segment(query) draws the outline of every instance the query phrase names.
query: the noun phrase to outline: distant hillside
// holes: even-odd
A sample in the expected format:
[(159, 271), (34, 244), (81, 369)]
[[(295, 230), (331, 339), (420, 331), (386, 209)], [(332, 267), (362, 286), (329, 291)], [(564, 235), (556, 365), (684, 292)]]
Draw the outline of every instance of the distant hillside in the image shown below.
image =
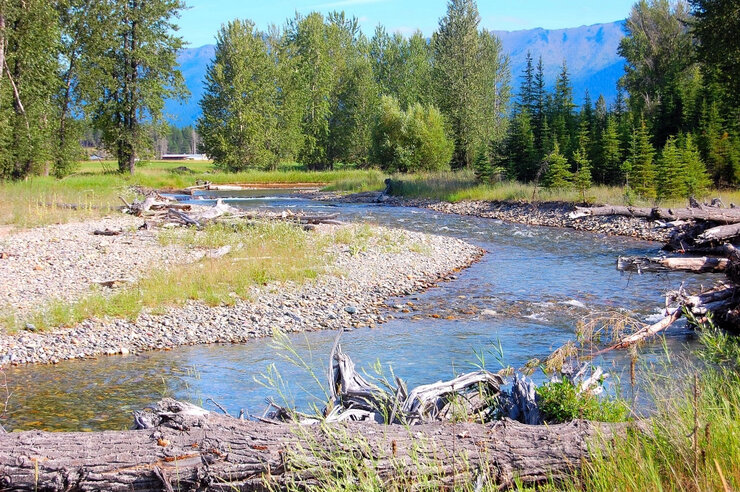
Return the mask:
[(616, 95), (616, 81), (623, 75), (624, 59), (617, 54), (619, 43), (624, 36), (623, 21), (613, 23), (554, 30), (537, 29), (517, 31), (494, 31), (511, 57), (512, 83), (514, 90), (518, 92), (527, 52), (531, 52), (536, 64), (540, 55), (542, 56), (546, 79), (552, 87), (564, 60), (566, 60), (574, 89), (576, 103), (580, 104), (587, 88), (594, 102), (601, 93), (609, 101), (613, 101)]
[[(617, 48), (623, 36), (623, 20), (612, 23), (555, 30), (536, 29), (516, 31), (493, 31), (502, 41), (505, 51), (511, 55), (512, 83), (514, 91), (518, 91), (527, 51), (532, 52), (535, 62), (542, 55), (547, 83), (552, 86), (564, 59), (567, 61), (577, 103), (581, 103), (587, 88), (594, 102), (601, 93), (611, 102), (616, 94), (616, 82), (623, 72), (624, 60), (617, 55)], [(170, 100), (165, 107), (169, 122), (177, 126), (186, 126), (194, 123), (200, 113), (198, 103), (203, 93), (203, 81), (208, 63), (213, 58), (215, 48), (212, 44), (183, 50), (177, 58), (187, 86), (192, 94), (184, 105)]]

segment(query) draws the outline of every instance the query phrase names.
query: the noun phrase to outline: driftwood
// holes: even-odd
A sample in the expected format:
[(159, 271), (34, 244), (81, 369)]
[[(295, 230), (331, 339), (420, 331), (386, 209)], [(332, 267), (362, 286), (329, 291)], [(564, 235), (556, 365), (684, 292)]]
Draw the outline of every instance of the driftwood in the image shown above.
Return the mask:
[(695, 244), (702, 245), (702, 244), (732, 240), (740, 236), (740, 223), (736, 223), (734, 224), (724, 225), (711, 228), (704, 231), (695, 238)]
[(670, 221), (683, 220), (696, 220), (709, 221), (727, 224), (732, 224), (740, 222), (740, 209), (726, 209), (710, 207), (690, 208), (645, 208), (625, 206), (613, 206), (608, 205), (599, 207), (577, 207), (568, 216), (573, 219), (591, 216), (608, 216), (612, 215), (643, 218), (654, 220)]
[(535, 484), (569, 475), (590, 457), (589, 453), (604, 447), (612, 439), (626, 432), (627, 424), (604, 424), (581, 421), (549, 426), (529, 426), (509, 420), (488, 424), (463, 423), (423, 424), (410, 429), (399, 425), (380, 427), (359, 423), (349, 423), (303, 427), (293, 424), (268, 424), (237, 419), (171, 400), (163, 400), (147, 412), (137, 414), (140, 430), (93, 433), (50, 433), (33, 431), (0, 435), (0, 489), (61, 491), (68, 490), (154, 491), (167, 490), (256, 490), (321, 487), (322, 481), (333, 478), (354, 479), (336, 466), (336, 458), (355, 460), (362, 469), (375, 473), (389, 488), (410, 489), (421, 477), (432, 481), (437, 489), (450, 489), (461, 484), (488, 483), (504, 487), (513, 487), (515, 478), (523, 484)]
[(617, 269), (620, 271), (634, 271), (639, 273), (648, 272), (677, 271), (685, 271), (697, 273), (714, 272), (725, 272), (729, 264), (729, 259), (725, 258), (705, 257), (692, 258), (682, 257), (625, 257), (619, 256), (617, 263)]
[(692, 314), (702, 316), (706, 315), (708, 311), (721, 311), (729, 309), (737, 303), (737, 298), (740, 293), (737, 287), (733, 286), (722, 285), (707, 292), (695, 295), (687, 295), (681, 290), (669, 292), (666, 298), (666, 305), (665, 316), (658, 322), (648, 325), (621, 339), (613, 345), (597, 352), (593, 355), (598, 355), (616, 349), (623, 349), (645, 340), (667, 329), (682, 317), (684, 308), (689, 310)]

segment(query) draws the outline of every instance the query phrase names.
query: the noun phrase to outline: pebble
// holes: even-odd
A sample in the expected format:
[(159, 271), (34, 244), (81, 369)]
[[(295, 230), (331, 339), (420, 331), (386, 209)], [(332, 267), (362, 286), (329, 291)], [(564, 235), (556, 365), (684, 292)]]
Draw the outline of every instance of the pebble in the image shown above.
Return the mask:
[[(238, 299), (230, 306), (211, 306), (195, 301), (157, 313), (144, 312), (134, 321), (121, 319), (86, 320), (73, 327), (43, 332), (23, 331), (15, 335), (0, 334), (0, 364), (55, 363), (64, 360), (113, 354), (132, 355), (149, 350), (167, 350), (177, 346), (216, 343), (242, 343), (252, 339), (272, 336), (274, 328), (289, 333), (322, 330), (350, 330), (360, 327), (373, 327), (393, 317), (386, 314), (388, 300), (420, 291), (450, 278), (452, 273), (470, 265), (483, 255), (483, 250), (458, 239), (413, 232), (378, 228), (381, 236), (402, 235), (398, 242), (402, 247), (391, 252), (384, 244), (375, 244), (372, 239), (363, 255), (352, 255), (338, 246), (329, 255), (333, 260), (328, 273), (301, 284), (290, 282), (253, 287), (245, 299)], [(120, 227), (127, 219), (120, 222), (114, 219), (75, 225), (50, 226), (12, 236), (15, 250), (34, 257), (33, 248), (41, 249), (52, 265), (63, 264), (72, 271), (59, 278), (45, 277), (34, 284), (34, 290), (13, 287), (11, 294), (18, 299), (34, 299), (28, 305), (47, 300), (61, 290), (71, 297), (88, 291), (89, 284), (83, 289), (72, 285), (71, 278), (89, 279), (99, 276), (107, 268), (127, 271), (128, 276), (142, 275), (145, 270), (138, 266), (164, 257), (170, 261), (189, 261), (189, 251), (161, 246), (156, 238), (132, 233), (127, 239), (136, 249), (135, 253), (120, 244), (119, 236), (109, 241), (107, 256), (94, 256), (105, 266), (93, 266), (85, 260), (73, 260), (73, 243), (66, 243), (61, 239), (51, 247), (39, 239), (45, 234), (59, 238), (69, 233), (79, 242), (83, 258), (95, 237), (90, 232), (91, 228)], [(27, 277), (8, 270), (13, 285)], [(316, 233), (333, 230), (333, 226), (321, 226)], [(422, 253), (412, 245), (425, 244)], [(87, 231), (83, 234), (75, 233), (81, 228)], [(93, 272), (84, 272), (89, 267)]]

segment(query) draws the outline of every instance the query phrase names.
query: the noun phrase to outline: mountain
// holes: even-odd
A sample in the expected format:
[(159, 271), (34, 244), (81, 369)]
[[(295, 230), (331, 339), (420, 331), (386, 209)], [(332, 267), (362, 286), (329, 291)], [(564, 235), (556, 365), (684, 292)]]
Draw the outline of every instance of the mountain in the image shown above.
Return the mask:
[[(556, 30), (537, 29), (514, 31), (493, 31), (501, 39), (505, 52), (511, 56), (512, 86), (514, 93), (518, 92), (527, 52), (531, 52), (536, 64), (541, 54), (547, 83), (552, 87), (564, 60), (566, 60), (573, 85), (576, 103), (580, 104), (587, 88), (594, 102), (600, 93), (609, 101), (613, 101), (616, 95), (616, 82), (623, 73), (624, 61), (617, 53), (618, 44), (624, 35), (623, 29), (624, 21)], [(206, 45), (201, 47), (185, 49), (178, 56), (179, 65), (191, 94), (189, 99), (184, 103), (169, 100), (164, 107), (170, 123), (179, 127), (193, 124), (200, 113), (199, 102), (204, 90), (203, 83), (207, 66), (216, 51), (214, 45)]]
[(526, 53), (531, 52), (536, 67), (539, 57), (542, 56), (545, 78), (551, 89), (565, 59), (571, 77), (576, 103), (580, 105), (587, 89), (594, 103), (601, 93), (609, 102), (616, 98), (616, 81), (623, 75), (625, 60), (617, 54), (619, 44), (624, 35), (624, 21), (556, 30), (535, 29), (516, 31), (492, 31), (501, 39), (504, 50), (511, 56), (512, 84), (513, 90), (517, 92), (521, 83), (521, 76), (526, 64)]

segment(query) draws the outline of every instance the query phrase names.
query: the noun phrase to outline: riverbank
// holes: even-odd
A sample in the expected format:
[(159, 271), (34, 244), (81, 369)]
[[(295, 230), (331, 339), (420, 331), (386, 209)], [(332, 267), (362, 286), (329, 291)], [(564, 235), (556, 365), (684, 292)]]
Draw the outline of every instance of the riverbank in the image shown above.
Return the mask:
[[(0, 364), (53, 363), (63, 360), (96, 357), (102, 355), (129, 354), (184, 345), (215, 343), (238, 343), (271, 335), (274, 329), (289, 332), (348, 329), (384, 323), (383, 304), (389, 298), (421, 291), (452, 276), (478, 259), (484, 253), (480, 249), (457, 239), (375, 227), (347, 225), (343, 226), (321, 226), (310, 234), (330, 236), (361, 228), (362, 244), (333, 238), (328, 247), (324, 271), (316, 279), (299, 282), (292, 281), (252, 286), (248, 294), (229, 305), (210, 306), (200, 301), (190, 300), (179, 306), (153, 310), (145, 309), (134, 319), (88, 319), (71, 327), (36, 333), (32, 325), (15, 334), (0, 334)], [(71, 302), (88, 292), (92, 283), (126, 275), (131, 282), (146, 275), (152, 265), (208, 264), (203, 251), (175, 243), (164, 246), (153, 231), (136, 229), (142, 219), (117, 217), (82, 223), (50, 226), (14, 234), (0, 241), (0, 250), (8, 253), (0, 262), (0, 274), (3, 279), (3, 298), (17, 304), (22, 314), (58, 297)], [(105, 228), (122, 228), (125, 234), (113, 237), (95, 236), (92, 232)]]
[(327, 191), (307, 191), (300, 193), (306, 197), (323, 201), (347, 203), (373, 203), (391, 206), (424, 208), (443, 213), (487, 218), (528, 225), (565, 228), (602, 234), (624, 236), (643, 240), (665, 242), (669, 238), (670, 229), (658, 228), (655, 223), (642, 218), (617, 216), (592, 216), (573, 219), (568, 215), (575, 210), (576, 204), (565, 202), (542, 202), (463, 200), (454, 203), (435, 199), (413, 198), (388, 195), (382, 192), (367, 192), (351, 194)]

